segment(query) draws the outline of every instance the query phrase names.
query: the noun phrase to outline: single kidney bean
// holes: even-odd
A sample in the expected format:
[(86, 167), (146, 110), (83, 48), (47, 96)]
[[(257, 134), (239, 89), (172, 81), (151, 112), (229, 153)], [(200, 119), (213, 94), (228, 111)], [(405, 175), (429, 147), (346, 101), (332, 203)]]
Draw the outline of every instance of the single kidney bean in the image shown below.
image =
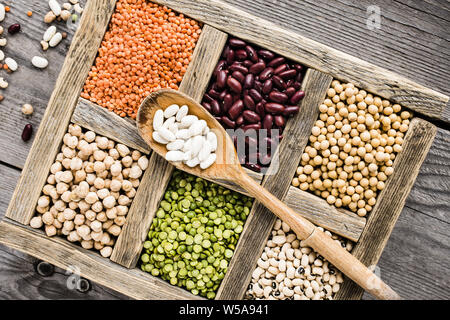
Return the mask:
[(16, 23), (9, 26), (8, 31), (9, 34), (14, 34), (18, 33), (21, 29), (21, 27), (19, 23)]
[(227, 112), (232, 105), (233, 103), (233, 96), (230, 94), (226, 94), (223, 100), (223, 104), (224, 112)]
[(285, 119), (282, 115), (278, 115), (274, 117), (274, 121), (276, 125), (277, 126), (282, 128), (284, 127), (286, 123)]
[(243, 113), (243, 115), (244, 119), (251, 123), (258, 123), (261, 119), (259, 115), (253, 111), (249, 110), (245, 110)]
[(286, 106), (283, 112), (283, 115), (286, 116), (291, 116), (295, 114), (299, 111), (299, 106)]
[(269, 95), (269, 99), (272, 101), (283, 104), (287, 102), (288, 98), (288, 96), (284, 93), (275, 91), (271, 91)]
[(272, 91), (273, 85), (273, 83), (271, 79), (267, 79), (264, 83), (261, 92), (262, 90), (262, 93), (267, 95), (268, 94)]
[(300, 90), (301, 86), (301, 82), (294, 82), (294, 84), (292, 85), (296, 90)]
[(214, 99), (218, 99), (220, 95), (221, 94), (214, 89), (210, 89), (208, 92), (209, 96), (210, 96)]
[(235, 51), (235, 58), (238, 60), (242, 61), (246, 59), (247, 59), (248, 55), (246, 50), (242, 49)]
[(264, 109), (265, 103), (261, 102), (259, 102), (256, 106), (256, 111), (260, 116), (262, 119), (265, 115), (265, 107)]
[(224, 49), (222, 53), (221, 58), (226, 59), (226, 55), (227, 56), (230, 49), (230, 46), (227, 44)]
[(26, 124), (24, 128), (21, 136), (22, 140), (26, 142), (26, 141), (30, 140), (30, 139), (32, 135), (33, 129), (32, 124)]
[(226, 61), (224, 60), (220, 60), (216, 66), (214, 70), (214, 75), (217, 77), (219, 71), (223, 70), (226, 66)]
[(240, 82), (236, 79), (232, 78), (234, 77), (229, 76), (227, 80), (227, 84), (233, 92), (238, 93), (240, 93), (242, 91), (242, 87)]
[(232, 77), (239, 81), (242, 85), (243, 81), (244, 83), (245, 77), (242, 73), (238, 71), (234, 71), (232, 74)]
[(250, 89), (254, 86), (255, 78), (254, 74), (250, 73), (248, 73), (245, 77), (244, 82), (244, 86), (243, 84), (244, 89)]
[(238, 71), (244, 74), (247, 74), (249, 71), (246, 67), (241, 64), (237, 62), (236, 62), (232, 64), (229, 69), (231, 73), (232, 72)]
[(232, 64), (235, 59), (235, 53), (233, 49), (230, 49), (226, 57), (226, 61), (228, 64)]
[(298, 72), (294, 69), (290, 69), (282, 72), (278, 74), (279, 77), (285, 80), (291, 79), (296, 77), (297, 73)]
[(226, 85), (227, 76), (227, 72), (223, 70), (221, 70), (217, 73), (216, 86), (220, 88), (224, 88)]
[(203, 102), (202, 105), (208, 112), (212, 113), (212, 109), (210, 103), (206, 102)]
[(220, 105), (217, 100), (212, 100), (210, 104), (211, 104), (211, 110), (214, 116), (215, 115), (221, 115), (221, 111), (222, 111), (220, 107)]
[(250, 68), (254, 63), (250, 60), (245, 60), (242, 62), (243, 66), (245, 66), (246, 68)]
[(254, 87), (258, 92), (262, 92), (263, 84), (262, 82), (258, 81), (255, 80)]
[(255, 102), (259, 102), (263, 99), (260, 93), (255, 89), (250, 89), (249, 91), (249, 95), (252, 97)]
[(248, 45), (245, 48), (246, 51), (250, 60), (255, 63), (259, 62), (258, 61), (258, 56), (256, 50), (252, 47)]
[(260, 56), (265, 59), (270, 60), (274, 59), (275, 55), (275, 54), (270, 51), (266, 50), (259, 50), (258, 52), (259, 56)]
[(267, 103), (266, 102), (265, 107), (266, 112), (276, 114), (281, 114), (284, 110), (284, 106), (280, 104), (276, 103)]
[(205, 93), (203, 98), (206, 102), (210, 102), (214, 99), (210, 96), (208, 95), (210, 94)]
[(243, 123), (244, 125), (244, 118), (242, 115), (238, 117), (235, 122), (238, 127), (242, 125)]
[(272, 77), (273, 83), (277, 88), (281, 90), (285, 90), (287, 86), (283, 79), (280, 78), (280, 77), (276, 75)]
[(292, 105), (296, 105), (297, 104), (303, 99), (305, 95), (304, 91), (300, 91), (302, 90), (298, 91), (290, 98), (290, 102)]
[(303, 78), (302, 72), (301, 74), (300, 72), (296, 75), (295, 80), (296, 82), (301, 83)]
[(269, 67), (265, 69), (259, 74), (259, 77), (261, 81), (265, 81), (271, 77), (272, 77), (274, 70), (272, 67)]
[(261, 129), (261, 124), (259, 123), (255, 123), (257, 124), (249, 124), (242, 127), (243, 130), (246, 131), (252, 129), (257, 130)]
[(242, 112), (244, 108), (244, 104), (242, 100), (237, 100), (228, 111), (228, 113), (231, 119), (233, 120), (237, 119)]
[(256, 106), (254, 101), (250, 95), (244, 95), (243, 101), (245, 106), (249, 109), (253, 111), (255, 110)]
[(292, 97), (293, 94), (295, 94), (296, 90), (294, 87), (288, 87), (285, 91), (285, 93), (289, 98)]
[(235, 122), (231, 120), (226, 116), (222, 116), (221, 118), (221, 122), (226, 126), (229, 128), (234, 129), (236, 126)]
[(293, 66), (295, 70), (297, 70), (300, 74), (303, 69), (303, 66), (299, 64), (294, 64)]
[(272, 128), (273, 124), (273, 116), (269, 114), (268, 114), (264, 117), (263, 124), (263, 128), (267, 130), (270, 130)]
[(254, 74), (256, 75), (261, 73), (266, 67), (266, 66), (264, 62), (259, 62), (254, 64), (250, 67), (249, 72)]
[(275, 67), (274, 74), (278, 74), (276, 75), (280, 74), (280, 73), (285, 71), (288, 70), (289, 67), (288, 64), (283, 64), (281, 65), (276, 68)]
[(272, 59), (267, 65), (268, 67), (272, 67), (275, 68), (279, 66), (284, 63), (285, 63), (285, 58), (283, 57), (279, 57)]
[(240, 39), (234, 38), (230, 38), (228, 42), (231, 47), (238, 48), (243, 48), (247, 46), (246, 42)]

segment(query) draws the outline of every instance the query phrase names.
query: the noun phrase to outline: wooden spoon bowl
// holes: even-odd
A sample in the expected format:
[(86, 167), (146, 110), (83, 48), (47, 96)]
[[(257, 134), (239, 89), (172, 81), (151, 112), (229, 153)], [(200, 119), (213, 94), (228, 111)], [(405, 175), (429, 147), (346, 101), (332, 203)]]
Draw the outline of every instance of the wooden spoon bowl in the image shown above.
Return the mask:
[(140, 133), (143, 138), (155, 152), (164, 157), (167, 152), (165, 145), (158, 143), (152, 139), (153, 129), (153, 116), (157, 110), (164, 109), (173, 104), (189, 106), (189, 114), (195, 115), (199, 118), (206, 121), (210, 129), (218, 136), (218, 146), (216, 151), (217, 159), (216, 163), (203, 171), (199, 166), (191, 168), (181, 162), (171, 162), (176, 167), (194, 175), (208, 179), (231, 181), (241, 186), (282, 220), (287, 223), (300, 239), (304, 241), (306, 245), (311, 247), (318, 252), (333, 265), (371, 294), (380, 299), (400, 299), (400, 296), (358, 260), (327, 235), (307, 220), (298, 214), (247, 175), (240, 165), (232, 140), (220, 124), (198, 103), (184, 94), (170, 89), (163, 89), (149, 95), (143, 102), (138, 112), (137, 125)]

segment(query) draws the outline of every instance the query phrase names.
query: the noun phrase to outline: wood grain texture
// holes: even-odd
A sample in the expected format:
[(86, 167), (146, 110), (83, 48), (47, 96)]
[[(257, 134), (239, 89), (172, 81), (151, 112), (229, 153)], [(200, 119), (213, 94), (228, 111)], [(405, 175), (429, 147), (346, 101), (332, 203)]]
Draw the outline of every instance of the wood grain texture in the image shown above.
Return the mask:
[(299, 214), (312, 222), (316, 225), (320, 226), (334, 233), (349, 239), (357, 243), (366, 223), (366, 219), (358, 216), (356, 214), (344, 209), (338, 209), (335, 207), (330, 205), (324, 200), (308, 192), (303, 191), (296, 187), (291, 186), (284, 200), (286, 204)]
[(195, 19), (208, 24), (233, 35), (261, 46), (320, 71), (331, 75), (343, 81), (349, 81), (362, 88), (408, 107), (431, 118), (442, 119), (443, 113), (449, 98), (442, 94), (411, 81), (392, 72), (330, 47), (280, 27), (280, 26), (245, 12), (219, 0), (199, 0), (194, 2), (187, 0), (155, 0), (160, 4), (166, 5)]
[(39, 259), (47, 261), (63, 269), (78, 268), (81, 276), (118, 291), (134, 299), (160, 299), (164, 300), (179, 299), (200, 299), (196, 296), (183, 289), (171, 285), (165, 281), (150, 275), (138, 269), (127, 269), (112, 262), (91, 251), (86, 250), (63, 239), (58, 237), (49, 238), (41, 231), (22, 226), (9, 219), (4, 219), (0, 224), (0, 242), (14, 249), (18, 249)]
[(166, 160), (154, 152), (152, 152), (147, 170), (146, 170), (134, 200), (128, 213), (126, 222), (112, 252), (111, 260), (127, 268), (134, 268), (138, 262), (139, 256), (142, 250), (142, 245), (146, 238), (148, 230), (155, 215), (168, 184), (173, 171), (173, 166), (169, 164)]
[[(385, 189), (380, 192), (375, 206), (367, 221), (366, 226), (359, 240), (351, 253), (367, 266), (376, 265), (388, 240), (398, 218), (403, 208), (406, 199), (419, 172), (420, 167), (423, 162), (436, 134), (436, 127), (430, 123), (419, 118), (413, 118), (410, 124), (410, 128), (406, 134), (402, 152), (396, 158), (393, 165), (394, 171), (393, 175), (387, 180)], [(363, 294), (362, 289), (347, 279), (335, 298), (339, 299), (360, 299)]]
[(85, 80), (96, 55), (115, 5), (115, 1), (90, 0), (87, 5), (82, 17), (80, 26), (75, 35), (62, 69), (60, 73), (42, 121), (37, 132), (20, 179), (7, 212), (6, 216), (23, 224), (28, 224), (33, 214), (34, 207), (47, 177), (48, 170), (55, 158), (60, 146), (62, 138), (66, 131), (73, 110), (75, 106)]
[[(18, 64), (18, 70), (12, 73), (0, 69), (0, 76), (7, 80), (10, 85), (5, 89), (0, 89), (0, 93), (4, 98), (0, 103), (0, 124), (0, 161), (4, 162), (19, 168), (23, 168), (28, 153), (31, 148), (35, 133), (27, 143), (20, 139), (23, 127), (28, 123), (32, 124), (35, 132), (39, 126), (64, 61), (78, 24), (68, 24), (62, 21), (53, 23), (57, 28), (59, 32), (66, 32), (68, 36), (56, 47), (43, 52), (39, 42), (48, 26), (43, 20), (45, 15), (49, 10), (48, 1), (36, 0), (16, 0), (1, 2), (11, 7), (4, 20), (1, 24), (5, 31), (1, 37), (7, 39), (7, 45), (1, 48), (6, 57), (12, 57)], [(44, 57), (50, 62), (46, 69), (37, 69), (31, 63), (32, 57), (37, 55)], [(27, 102), (35, 108), (32, 116), (26, 116), (21, 113), (21, 106)], [(20, 23), (22, 31), (14, 35), (9, 35), (6, 28), (14, 23)], [(32, 18), (26, 15), (27, 10), (33, 10)], [(81, 0), (80, 3), (84, 8), (86, 0)]]
[[(318, 106), (323, 100), (333, 78), (318, 71), (309, 69), (306, 74), (301, 89), (308, 93), (300, 105), (300, 112), (288, 121), (283, 135), (291, 138), (282, 140), (275, 154), (274, 159), (278, 156), (280, 161), (272, 161), (268, 174), (264, 179), (262, 185), (279, 199), (284, 200), (298, 164), (294, 159), (299, 159), (306, 145), (314, 122), (318, 115)], [(251, 210), (225, 277), (217, 293), (217, 299), (241, 299), (245, 292), (258, 258), (259, 258), (272, 229), (276, 217), (266, 208), (257, 202)], [(275, 175), (276, 167), (278, 170)]]
[(150, 148), (140, 136), (136, 129), (136, 125), (133, 120), (126, 118), (122, 118), (114, 113), (91, 102), (80, 97), (71, 119), (71, 122), (75, 123), (87, 129), (114, 140), (140, 151), (146, 154), (150, 154)]
[[(406, 299), (410, 300), (450, 300), (450, 236), (449, 232), (450, 224), (441, 221), (427, 214), (423, 214), (410, 208), (405, 207), (397, 222), (390, 238), (377, 265), (381, 278), (384, 279)], [(364, 294), (363, 299), (372, 299), (370, 295)]]
[(214, 69), (219, 59), (227, 39), (227, 34), (208, 25), (204, 25), (193, 54), (193, 58), (184, 77), (189, 79), (189, 81), (183, 81), (180, 85), (179, 90), (189, 94), (194, 100), (201, 101), (202, 98), (206, 90)]

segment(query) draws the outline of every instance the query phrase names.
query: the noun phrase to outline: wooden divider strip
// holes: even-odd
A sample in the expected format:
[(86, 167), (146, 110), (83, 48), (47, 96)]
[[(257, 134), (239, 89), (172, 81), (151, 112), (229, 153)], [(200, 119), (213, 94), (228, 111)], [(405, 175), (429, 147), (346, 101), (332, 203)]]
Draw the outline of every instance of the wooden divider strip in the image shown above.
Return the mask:
[(324, 228), (327, 230), (356, 242), (357, 242), (364, 229), (366, 223), (366, 219), (357, 215), (354, 213), (344, 209), (339, 209), (334, 206), (328, 204), (325, 200), (305, 191), (303, 191), (296, 187), (291, 186), (285, 198), (285, 203), (291, 208), (315, 224)]
[(19, 250), (37, 258), (44, 260), (58, 267), (68, 270), (79, 272), (79, 276), (81, 276), (129, 296), (136, 299), (157, 299), (163, 300), (186, 299), (202, 299), (181, 288), (174, 286), (159, 278), (150, 275), (137, 269), (130, 270), (120, 266), (102, 257), (97, 253), (90, 251), (59, 237), (47, 237), (42, 230), (33, 229), (29, 227), (23, 226), (5, 218), (0, 224), (0, 242), (14, 249)]
[[(397, 220), (404, 206), (405, 201), (412, 187), (419, 172), (422, 163), (425, 159), (433, 141), (437, 128), (432, 124), (419, 118), (413, 118), (405, 138), (402, 152), (398, 154), (393, 164), (394, 171), (393, 175), (387, 180), (385, 188), (379, 195), (375, 206), (368, 218), (366, 226), (358, 242), (351, 253), (367, 266), (372, 266), (376, 265), (389, 238)], [(360, 287), (350, 280), (346, 278), (341, 289), (337, 294), (336, 299), (361, 299), (364, 292)]]
[(135, 121), (125, 118), (119, 116), (105, 108), (99, 106), (83, 98), (79, 98), (78, 103), (70, 121), (95, 132), (100, 135), (104, 136), (147, 154), (149, 154), (151, 150), (147, 144), (140, 136), (136, 127)]
[(296, 33), (282, 28), (273, 23), (245, 12), (220, 0), (153, 0), (159, 4), (166, 5), (199, 21), (206, 23), (223, 31), (271, 50), (286, 57), (333, 76), (343, 81), (353, 82), (356, 86), (408, 107), (431, 118), (442, 119), (442, 115), (448, 101), (449, 97), (418, 84), (397, 74), (307, 38)]
[[(282, 140), (276, 152), (274, 157), (279, 157), (279, 166), (274, 160), (269, 170), (270, 174), (265, 177), (262, 185), (280, 199), (284, 200), (298, 165), (298, 161), (308, 141), (312, 127), (318, 116), (318, 106), (322, 102), (331, 83), (332, 77), (315, 70), (308, 69), (301, 89), (307, 93), (300, 106), (300, 112), (289, 120), (283, 134), (286, 138)], [(277, 217), (257, 201), (253, 206), (244, 228), (224, 279), (218, 291), (217, 299), (241, 299), (245, 292), (258, 258), (260, 257)], [(275, 174), (275, 167), (279, 168)]]
[(5, 216), (22, 224), (28, 224), (34, 213), (35, 206), (48, 175), (49, 169), (59, 150), (63, 137), (66, 132), (73, 111), (77, 102), (86, 78), (97, 53), (115, 6), (116, 1), (89, 0), (87, 4), (79, 28), (74, 36), (62, 69), (56, 82), (55, 87), (38, 130), (20, 178)]

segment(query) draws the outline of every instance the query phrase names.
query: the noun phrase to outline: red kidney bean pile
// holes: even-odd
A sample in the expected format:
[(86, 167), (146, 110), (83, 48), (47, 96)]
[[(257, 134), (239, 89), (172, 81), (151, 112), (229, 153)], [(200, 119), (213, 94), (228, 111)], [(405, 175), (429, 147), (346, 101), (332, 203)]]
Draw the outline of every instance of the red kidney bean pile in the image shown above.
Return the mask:
[[(214, 71), (212, 80), (203, 98), (202, 105), (227, 129), (241, 129), (245, 131), (249, 129), (267, 129), (270, 136), (270, 129), (279, 129), (279, 136), (280, 140), (287, 120), (299, 111), (299, 103), (303, 98), (305, 94), (300, 88), (304, 73), (304, 67), (268, 50), (261, 49), (240, 39), (230, 38)], [(247, 151), (244, 159), (240, 159), (241, 164), (255, 171), (260, 171), (261, 167), (268, 166), (267, 161), (260, 161), (256, 164), (248, 162), (249, 156)]]

